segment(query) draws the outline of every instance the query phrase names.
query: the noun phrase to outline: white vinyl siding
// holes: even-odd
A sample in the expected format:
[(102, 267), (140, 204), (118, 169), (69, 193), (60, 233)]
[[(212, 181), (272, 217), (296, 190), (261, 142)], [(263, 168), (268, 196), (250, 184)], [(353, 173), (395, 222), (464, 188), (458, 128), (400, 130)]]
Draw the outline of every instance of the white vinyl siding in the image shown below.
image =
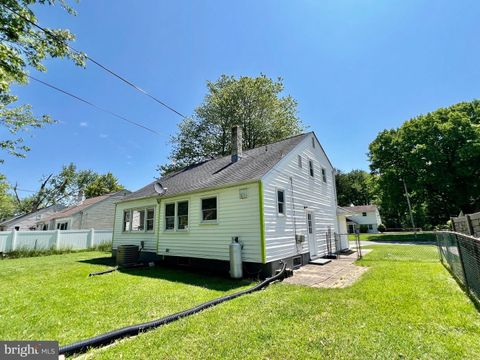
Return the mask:
[[(246, 185), (238, 186), (162, 199), (160, 209), (161, 229), (165, 229), (165, 204), (188, 201), (189, 207), (188, 231), (162, 231), (159, 235), (158, 254), (185, 257), (192, 257), (208, 259), (229, 260), (229, 247), (232, 237), (237, 236), (243, 245), (243, 261), (261, 262), (260, 218), (258, 192), (258, 182)], [(212, 208), (213, 202), (208, 202), (203, 210), (208, 210), (207, 215), (202, 210), (202, 200), (216, 198), (216, 220), (212, 218), (213, 214)], [(245, 193), (246, 188), (248, 197), (241, 199), (241, 193)], [(208, 220), (203, 220), (205, 215)]]
[[(113, 243), (112, 245), (113, 249), (117, 249), (118, 245), (130, 244), (140, 246), (142, 241), (144, 241), (145, 251), (156, 252), (157, 246), (157, 241), (156, 241), (158, 230), (157, 232), (158, 218), (158, 205), (155, 198), (150, 198), (118, 203), (116, 207), (115, 218), (115, 225), (113, 237)], [(154, 210), (154, 231), (124, 231), (124, 215), (125, 211), (130, 211), (134, 209), (141, 209), (145, 210), (152, 209)], [(147, 223), (148, 219), (148, 215), (146, 215), (147, 220), (143, 223)]]
[[(337, 228), (336, 203), (334, 185), (333, 180), (325, 183), (320, 179), (312, 178), (310, 171), (321, 173), (321, 168), (325, 169), (327, 175), (332, 173), (333, 169), (320, 145), (313, 147), (313, 134), (300, 143), (288, 154), (270, 171), (263, 177), (264, 197), (264, 217), (265, 221), (266, 253), (267, 262), (309, 252), (308, 241), (297, 245), (295, 241), (295, 226), (297, 234), (307, 235), (308, 230), (306, 210), (313, 211), (312, 218), (315, 223), (312, 226), (319, 256), (326, 254), (326, 234), (330, 227), (332, 234)], [(277, 207), (277, 189), (285, 189), (285, 216), (278, 216)], [(298, 155), (308, 160), (309, 166), (302, 169), (298, 168)]]

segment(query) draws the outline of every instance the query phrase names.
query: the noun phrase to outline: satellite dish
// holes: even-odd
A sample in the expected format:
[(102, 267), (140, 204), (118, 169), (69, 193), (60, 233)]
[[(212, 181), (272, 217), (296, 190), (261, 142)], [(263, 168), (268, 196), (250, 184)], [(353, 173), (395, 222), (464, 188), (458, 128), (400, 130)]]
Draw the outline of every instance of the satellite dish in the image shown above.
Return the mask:
[(162, 184), (158, 181), (154, 183), (154, 189), (158, 194), (163, 195), (166, 193), (167, 189), (167, 188), (162, 186)]

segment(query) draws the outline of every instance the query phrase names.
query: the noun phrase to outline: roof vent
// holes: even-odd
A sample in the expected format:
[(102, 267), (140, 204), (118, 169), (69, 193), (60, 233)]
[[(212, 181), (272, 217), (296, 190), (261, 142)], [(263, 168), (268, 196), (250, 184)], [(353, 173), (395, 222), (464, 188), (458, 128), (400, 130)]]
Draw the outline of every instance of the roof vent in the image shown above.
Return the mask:
[(231, 162), (234, 163), (238, 161), (242, 156), (242, 144), (243, 140), (242, 127), (238, 125), (236, 125), (232, 127), (231, 136), (232, 134), (232, 140), (231, 138), (232, 145)]

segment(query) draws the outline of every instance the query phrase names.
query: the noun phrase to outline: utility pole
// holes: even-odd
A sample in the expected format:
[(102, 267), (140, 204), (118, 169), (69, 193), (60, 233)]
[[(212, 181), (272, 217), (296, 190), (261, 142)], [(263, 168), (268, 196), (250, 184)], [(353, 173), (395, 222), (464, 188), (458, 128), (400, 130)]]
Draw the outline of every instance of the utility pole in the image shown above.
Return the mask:
[[(401, 181), (403, 182), (405, 194), (408, 206), (412, 228), (415, 229), (415, 225), (413, 216), (412, 211), (409, 194), (408, 192), (406, 183), (404, 179), (402, 177)], [(415, 233), (416, 235), (416, 231), (414, 229)]]

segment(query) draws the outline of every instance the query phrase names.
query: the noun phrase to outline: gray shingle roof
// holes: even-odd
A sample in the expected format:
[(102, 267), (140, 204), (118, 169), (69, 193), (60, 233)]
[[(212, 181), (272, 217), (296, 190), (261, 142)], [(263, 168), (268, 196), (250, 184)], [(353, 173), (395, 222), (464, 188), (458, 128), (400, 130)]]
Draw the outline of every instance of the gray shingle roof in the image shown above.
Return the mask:
[[(286, 155), (310, 133), (307, 133), (294, 136), (274, 143), (249, 150), (243, 152), (243, 157), (238, 161), (232, 164), (230, 155), (205, 161), (182, 169), (172, 174), (165, 176), (158, 180), (167, 190), (165, 196), (177, 195), (203, 189), (220, 187), (226, 185), (261, 179), (266, 173)], [(154, 189), (155, 181), (136, 191), (123, 198), (120, 202), (160, 195)]]

